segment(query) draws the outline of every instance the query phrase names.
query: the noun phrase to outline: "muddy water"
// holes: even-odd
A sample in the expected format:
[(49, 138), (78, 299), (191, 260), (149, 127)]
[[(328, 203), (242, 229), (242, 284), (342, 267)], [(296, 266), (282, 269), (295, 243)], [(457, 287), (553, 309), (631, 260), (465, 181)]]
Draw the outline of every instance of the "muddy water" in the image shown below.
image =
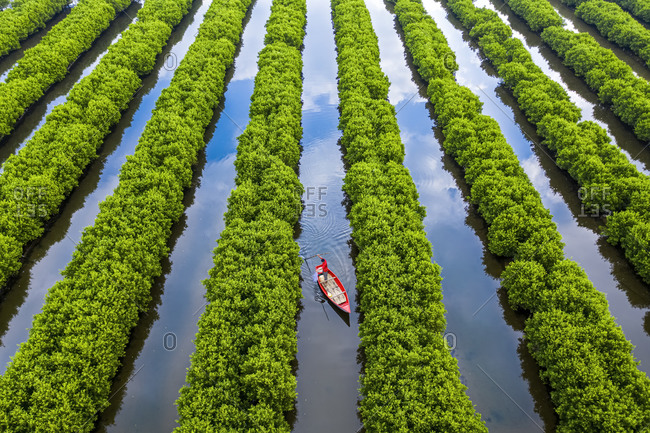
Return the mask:
[(72, 9), (70, 7), (66, 7), (47, 24), (44, 28), (28, 37), (20, 43), (20, 48), (12, 52), (5, 56), (0, 58), (0, 82), (4, 82), (8, 72), (19, 59), (23, 57), (24, 51), (38, 44), (43, 37), (53, 26), (57, 24), (67, 16)]
[(103, 32), (90, 49), (81, 55), (72, 66), (64, 79), (51, 87), (43, 97), (29, 108), (23, 118), (19, 121), (11, 134), (0, 141), (0, 163), (4, 162), (11, 154), (17, 153), (46, 121), (46, 117), (56, 106), (65, 102), (72, 87), (79, 81), (93, 71), (109, 47), (119, 39), (122, 31), (126, 30), (135, 17), (142, 4), (134, 1), (130, 6), (119, 14), (111, 24), (107, 30)]
[[(341, 133), (337, 130), (338, 120), (337, 70), (335, 46), (329, 1), (307, 0), (308, 15), (304, 53), (303, 130), (303, 150), (300, 162), (300, 179), (305, 189), (303, 197), (305, 207), (300, 222), (300, 232), (297, 241), (307, 262), (302, 268), (302, 309), (298, 319), (297, 391), (298, 395), (293, 432), (300, 433), (355, 432), (362, 426), (357, 414), (360, 364), (357, 358), (357, 350), (359, 345), (355, 271), (352, 263), (350, 233), (342, 188), (345, 173), (339, 140)], [(340, 313), (325, 299), (313, 277), (314, 267), (320, 260), (314, 254), (325, 253), (329, 268), (338, 276), (348, 291), (351, 307), (351, 314)]]
[(561, 85), (569, 95), (571, 101), (581, 109), (583, 120), (594, 121), (608, 131), (608, 135), (613, 139), (612, 143), (620, 147), (630, 160), (635, 164), (638, 169), (646, 174), (650, 174), (650, 152), (646, 147), (647, 143), (640, 142), (634, 134), (632, 129), (626, 125), (609, 109), (600, 104), (597, 95), (580, 79), (568, 68), (564, 66), (558, 56), (543, 43), (538, 35), (530, 31), (524, 22), (512, 12), (511, 8), (505, 7), (502, 0), (478, 0), (475, 5), (496, 11), (504, 22), (511, 26), (514, 36), (522, 41), (536, 63), (546, 75)]
[(97, 160), (88, 167), (86, 175), (64, 205), (61, 214), (42, 238), (32, 248), (18, 277), (10, 287), (0, 305), (0, 371), (4, 372), (9, 359), (15, 352), (19, 343), (26, 340), (33, 315), (40, 311), (45, 296), (50, 287), (61, 277), (59, 272), (69, 261), (85, 226), (92, 225), (99, 210), (98, 204), (110, 194), (117, 185), (119, 170), (128, 154), (132, 154), (157, 99), (163, 88), (167, 87), (173, 74), (168, 62), (170, 58), (182, 59), (193, 39), (194, 35), (209, 4), (197, 1), (180, 25), (176, 28), (163, 52), (159, 57), (153, 72), (143, 80), (143, 86), (132, 101), (112, 133), (107, 137)]
[(208, 272), (212, 265), (212, 251), (224, 226), (223, 219), (229, 194), (234, 187), (236, 140), (248, 122), (248, 113), (257, 67), (257, 56), (263, 45), (264, 25), (270, 14), (270, 0), (257, 0), (244, 28), (243, 43), (228, 78), (229, 82), (224, 100), (206, 134), (207, 146), (195, 171), (193, 186), (186, 194), (185, 203), (187, 207), (182, 220), (173, 227), (171, 255), (165, 262), (164, 276), (158, 279), (153, 289), (153, 300), (148, 311), (134, 331), (120, 372), (114, 382), (111, 406), (101, 415), (96, 432), (169, 432), (176, 426), (177, 414), (175, 404), (179, 390), (184, 385), (186, 370), (190, 364), (190, 354), (194, 352), (194, 338), (198, 329), (197, 324), (205, 305), (205, 289), (201, 282), (208, 277)]
[(596, 287), (607, 295), (611, 312), (621, 326), (627, 337), (636, 347), (634, 354), (641, 362), (641, 369), (647, 372), (650, 368), (650, 336), (644, 328), (650, 305), (650, 292), (628, 266), (621, 252), (597, 236), (598, 221), (590, 217), (591, 210), (581, 208), (579, 197), (581, 192), (567, 174), (558, 168), (548, 154), (548, 150), (538, 145), (540, 139), (535, 134), (534, 129), (519, 110), (511, 94), (499, 85), (500, 81), (491, 67), (480, 59), (473, 44), (466, 42), (469, 38), (454, 18), (448, 15), (449, 11), (439, 3), (432, 0), (424, 0), (425, 7), (434, 18), (456, 52), (460, 69), (457, 75), (459, 82), (473, 89), (484, 103), (484, 112), (494, 117), (499, 123), (504, 134), (520, 160), (524, 169), (541, 195), (544, 205), (549, 208), (566, 244), (565, 251), (566, 256), (575, 260), (583, 267)]

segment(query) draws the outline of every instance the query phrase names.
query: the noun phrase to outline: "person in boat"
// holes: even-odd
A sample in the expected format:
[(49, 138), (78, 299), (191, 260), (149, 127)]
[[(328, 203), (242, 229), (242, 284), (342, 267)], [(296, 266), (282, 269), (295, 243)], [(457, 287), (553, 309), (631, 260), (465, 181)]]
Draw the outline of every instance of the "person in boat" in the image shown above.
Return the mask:
[(325, 282), (328, 278), (329, 268), (328, 270), (327, 262), (321, 255), (317, 255), (321, 260), (321, 264), (316, 267), (316, 269), (318, 274), (318, 278), (320, 281), (322, 276)]

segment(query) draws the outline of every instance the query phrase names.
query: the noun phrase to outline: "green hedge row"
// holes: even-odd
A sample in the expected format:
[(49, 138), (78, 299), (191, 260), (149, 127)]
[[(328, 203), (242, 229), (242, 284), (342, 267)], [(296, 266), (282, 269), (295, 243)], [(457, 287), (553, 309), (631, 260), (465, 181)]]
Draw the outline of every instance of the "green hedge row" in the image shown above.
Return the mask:
[(225, 220), (226, 224), (214, 253), (214, 266), (205, 282), (208, 304), (200, 320), (186, 386), (182, 388), (177, 402), (180, 426), (176, 432), (236, 431), (245, 432), (290, 432), (291, 428), (284, 414), (294, 408), (296, 382), (291, 366), (297, 352), (296, 319), (301, 292), (299, 284), (301, 261), (293, 229), (301, 213), (302, 186), (296, 173), (300, 151), (302, 104), (302, 48), (306, 18), (306, 0), (274, 0), (266, 27), (265, 47), (260, 51), (250, 110), (250, 122), (238, 141), (236, 189), (230, 195)]
[[(611, 1), (630, 13), (632, 15), (650, 25), (650, 4), (645, 0), (611, 0)], [(587, 0), (560, 0), (564, 3), (570, 6), (577, 6)]]
[[(590, 214), (604, 216), (611, 214), (607, 219), (606, 232), (609, 242), (622, 247), (627, 258), (644, 281), (650, 282), (650, 179), (638, 171), (617, 146), (612, 145), (606, 131), (593, 122), (580, 122), (580, 111), (570, 100), (563, 88), (548, 77), (533, 62), (530, 55), (520, 41), (511, 37), (511, 29), (493, 12), (481, 9), (475, 10), (466, 2), (454, 1), (451, 5), (464, 20), (465, 26), (471, 29), (470, 33), (496, 68), (508, 87), (512, 90), (528, 120), (537, 126), (537, 131), (551, 150), (556, 152), (558, 166), (568, 171), (582, 188), (581, 197)], [(580, 64), (588, 83), (600, 82), (600, 96), (611, 100), (627, 99), (625, 103), (639, 112), (647, 112), (650, 117), (650, 84), (642, 80), (636, 80), (641, 86), (636, 92), (647, 92), (647, 99), (626, 91), (620, 87), (621, 79), (607, 80), (599, 69), (589, 69), (588, 62), (581, 62), (580, 58), (591, 57), (599, 53), (575, 44), (575, 39), (591, 38), (589, 44), (597, 44), (590, 36), (571, 32), (558, 27), (547, 27), (541, 35), (567, 58)], [(608, 62), (607, 57), (600, 57), (601, 61)]]
[(541, 36), (544, 42), (560, 56), (566, 65), (573, 69), (576, 75), (584, 79), (586, 83), (598, 96), (600, 101), (611, 106), (615, 115), (632, 128), (636, 136), (643, 141), (650, 141), (650, 83), (643, 79), (636, 77), (630, 67), (623, 61), (617, 58), (611, 50), (602, 47), (590, 35), (583, 33), (577, 33), (558, 27), (549, 27), (542, 32)]
[(573, 69), (577, 76), (583, 78), (586, 83), (598, 96), (601, 102), (610, 105), (615, 115), (632, 128), (636, 136), (643, 141), (650, 141), (650, 83), (643, 79), (636, 77), (629, 65), (617, 58), (611, 50), (603, 47), (588, 33), (576, 33), (562, 27), (562, 20), (547, 0), (505, 0), (514, 12), (525, 20), (533, 31), (541, 31), (541, 39), (563, 60), (565, 65)]
[[(367, 432), (486, 432), (486, 428), (466, 394), (466, 387), (461, 383), (457, 362), (451, 355), (443, 337), (446, 324), (442, 299), (440, 267), (431, 261), (432, 253), (423, 225), (425, 210), (419, 203), (417, 190), (408, 170), (403, 166), (404, 150), (393, 107), (387, 100), (389, 81), (381, 70), (378, 44), (369, 13), (362, 0), (332, 0), (333, 16), (338, 57), (341, 140), (349, 168), (344, 180), (344, 189), (352, 204), (349, 214), (353, 239), (359, 250), (355, 261), (360, 310), (364, 317), (359, 326), (362, 349), (365, 357), (364, 370), (361, 381), (360, 415)], [(428, 73), (433, 75), (444, 68), (444, 63), (432, 65)], [(418, 35), (424, 40), (428, 35), (426, 30)], [(453, 56), (446, 61), (454, 64)]]
[[(85, 230), (71, 261), (64, 271), (64, 278), (50, 289), (41, 313), (35, 316), (28, 340), (22, 344), (0, 380), (0, 430), (16, 432), (87, 432), (92, 430), (96, 414), (108, 405), (111, 383), (120, 366), (133, 327), (137, 324), (139, 313), (147, 310), (153, 281), (162, 271), (160, 260), (169, 253), (168, 243), (173, 223), (179, 219), (183, 211), (184, 190), (190, 186), (199, 151), (204, 145), (204, 133), (223, 94), (226, 71), (232, 65), (244, 18), (250, 3), (237, 0), (216, 0), (209, 8), (195, 41), (178, 67), (169, 87), (163, 91), (134, 153), (122, 167), (118, 185), (113, 194), (100, 204), (100, 211), (93, 225)], [(184, 0), (176, 3), (169, 1), (159, 3), (157, 8), (143, 7), (148, 17), (140, 22), (148, 22), (155, 16), (182, 16), (191, 3)]]
[(504, 0), (513, 10), (518, 15), (525, 20), (533, 31), (538, 32), (550, 26), (564, 26), (564, 21), (547, 0)]
[(81, 0), (65, 19), (53, 27), (35, 47), (28, 49), (9, 73), (5, 81), (0, 84), (0, 136), (9, 134), (16, 122), (30, 105), (37, 101), (51, 85), (62, 80), (67, 74), (69, 66), (76, 60), (81, 53), (89, 49), (96, 38), (108, 27), (119, 11), (128, 6), (131, 0)]
[[(559, 418), (558, 432), (607, 431), (638, 431), (650, 422), (650, 380), (639, 370), (631, 352), (633, 348), (609, 312), (605, 296), (595, 289), (579, 265), (564, 258), (561, 237), (530, 181), (521, 168), (515, 154), (505, 140), (496, 121), (480, 113), (482, 105), (478, 97), (467, 88), (458, 85), (446, 70), (437, 77), (428, 80), (428, 94), (445, 137), (444, 148), (463, 167), (466, 181), (471, 185), (471, 199), (488, 224), (488, 249), (498, 255), (513, 258), (501, 276), (511, 307), (531, 312), (524, 331), (530, 352), (541, 368), (541, 376), (551, 388), (551, 397)], [(470, 0), (449, 0), (452, 10), (489, 58), (501, 59), (498, 69), (501, 74), (510, 62), (525, 61), (525, 65), (533, 66), (518, 40), (509, 37), (511, 30), (498, 20), (496, 13), (475, 7)], [(412, 35), (416, 29), (425, 29), (432, 34), (440, 33), (418, 0), (398, 0), (395, 10), (406, 35), (407, 48), (414, 54), (427, 48)], [(542, 89), (559, 89), (539, 77), (534, 83), (515, 89), (526, 112), (541, 113), (529, 107), (543, 107), (547, 114), (542, 118), (567, 116), (577, 119), (579, 114), (564, 97), (542, 99), (537, 106), (528, 95)], [(509, 74), (525, 77), (528, 72), (525, 67), (512, 65)], [(429, 71), (431, 67), (416, 60), (416, 67)]]
[(644, 0), (614, 0), (617, 4), (645, 23), (650, 25), (650, 3)]
[(47, 22), (50, 20), (66, 6), (70, 3), (70, 0), (13, 0), (11, 8), (0, 11), (0, 57), (1, 57), (20, 47), (20, 41), (42, 28), (44, 28)]
[[(620, 46), (620, 47), (629, 49), (635, 53), (650, 66), (650, 31), (645, 27), (633, 18), (619, 6), (604, 0), (590, 0), (584, 2), (577, 7), (575, 11), (576, 15), (587, 23), (595, 26), (604, 37)], [(567, 4), (570, 0), (563, 0)]]
[(87, 165), (96, 158), (96, 152), (119, 119), (141, 84), (141, 77), (153, 69), (157, 57), (166, 43), (173, 28), (189, 10), (190, 0), (148, 0), (138, 12), (138, 21), (123, 32), (120, 39), (110, 47), (95, 69), (72, 88), (65, 103), (56, 107), (47, 117), (45, 123), (18, 153), (9, 157), (4, 164), (4, 171), (0, 176), (0, 286), (19, 270), (24, 245), (42, 235), (45, 223), (59, 212), (60, 205), (76, 186)]

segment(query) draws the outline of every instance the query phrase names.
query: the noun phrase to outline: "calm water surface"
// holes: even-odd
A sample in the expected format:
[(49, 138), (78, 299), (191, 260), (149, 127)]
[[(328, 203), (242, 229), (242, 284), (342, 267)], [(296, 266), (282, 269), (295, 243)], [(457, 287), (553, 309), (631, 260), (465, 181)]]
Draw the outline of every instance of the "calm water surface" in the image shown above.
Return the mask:
[(61, 214), (42, 238), (33, 245), (15, 282), (9, 287), (5, 297), (0, 304), (0, 371), (4, 372), (7, 364), (21, 342), (27, 339), (33, 316), (40, 311), (47, 291), (61, 277), (60, 272), (68, 263), (84, 228), (92, 224), (99, 210), (98, 204), (110, 194), (117, 185), (119, 171), (128, 154), (132, 154), (157, 99), (163, 88), (167, 87), (174, 71), (163, 68), (165, 58), (174, 55), (180, 60), (187, 50), (200, 23), (192, 20), (197, 16), (202, 17), (209, 5), (196, 2), (191, 11), (177, 28), (156, 64), (154, 72), (143, 80), (143, 86), (132, 101), (112, 133), (107, 137), (97, 160), (90, 165), (78, 188), (74, 191), (64, 205)]
[(638, 169), (646, 174), (650, 174), (650, 152), (646, 147), (647, 143), (640, 142), (634, 134), (633, 130), (622, 122), (611, 110), (600, 103), (596, 94), (586, 85), (584, 81), (576, 76), (571, 69), (563, 65), (562, 60), (547, 46), (543, 43), (539, 35), (530, 31), (525, 22), (515, 15), (510, 8), (504, 6), (503, 0), (478, 0), (475, 5), (496, 11), (504, 22), (512, 28), (514, 36), (522, 41), (536, 63), (546, 75), (562, 86), (569, 95), (571, 101), (581, 109), (582, 115), (582, 120), (589, 120), (595, 122), (608, 131), (608, 135), (613, 139), (612, 143), (620, 147), (623, 152)]
[(467, 189), (458, 166), (442, 152), (440, 145), (441, 134), (431, 119), (430, 105), (426, 103), (424, 83), (415, 74), (411, 63), (405, 59), (403, 44), (394, 27), (394, 17), (381, 0), (368, 0), (375, 30), (378, 34), (382, 67), (391, 81), (390, 101), (396, 106), (397, 117), (406, 151), (405, 165), (409, 169), (418, 189), (421, 204), (426, 207), (425, 229), (433, 247), (435, 261), (442, 266), (444, 304), (447, 310), (447, 338), (454, 347), (452, 354), (458, 360), (463, 383), (468, 386), (468, 394), (491, 431), (506, 432), (537, 431), (547, 425), (550, 429), (554, 422), (554, 416), (545, 390), (537, 377), (537, 371), (526, 350), (521, 348), (521, 330), (523, 317), (512, 312), (498, 292), (499, 280), (504, 264), (483, 247), (486, 236), (485, 224), (466, 202)]
[(249, 103), (254, 84), (253, 80), (257, 70), (257, 54), (263, 46), (264, 25), (270, 13), (270, 0), (257, 0), (245, 25), (242, 45), (227, 79), (229, 81), (225, 97), (206, 134), (206, 149), (202, 152), (195, 173), (193, 185), (186, 195), (185, 204), (187, 208), (181, 220), (173, 228), (171, 256), (165, 262), (164, 274), (153, 287), (153, 299), (149, 309), (133, 332), (124, 361), (124, 365), (113, 384), (113, 392), (118, 392), (111, 401), (111, 406), (102, 414), (96, 432), (168, 432), (177, 426), (178, 415), (174, 404), (185, 381), (186, 370), (190, 365), (190, 354), (194, 352), (194, 339), (205, 304), (205, 289), (201, 282), (208, 277), (208, 272), (212, 265), (212, 251), (224, 226), (223, 219), (229, 194), (234, 187), (236, 140), (248, 122)]
[(624, 49), (602, 36), (596, 28), (586, 23), (575, 15), (574, 9), (565, 5), (559, 0), (549, 0), (549, 2), (565, 21), (565, 27), (575, 32), (585, 33), (589, 33), (600, 45), (613, 51), (616, 56), (627, 63), (637, 75), (646, 79), (650, 79), (650, 72), (642, 60), (632, 52)]
[[(459, 167), (440, 150), (441, 133), (435, 126), (422, 83), (414, 72), (387, 4), (380, 0), (366, 0), (380, 45), (381, 67), (391, 80), (389, 99), (395, 105), (408, 167), (427, 211), (424, 227), (433, 246), (434, 260), (442, 266), (444, 302), (447, 312), (447, 327), (468, 393), (492, 432), (553, 431), (556, 419), (537, 369), (522, 340), (523, 315), (512, 311), (499, 287), (504, 262), (486, 251), (486, 225), (467, 201), (468, 190)], [(207, 132), (207, 146), (196, 169), (193, 187), (186, 193), (186, 213), (173, 229), (170, 258), (164, 261), (164, 274), (155, 284), (150, 308), (134, 331), (121, 370), (113, 384), (115, 395), (98, 422), (97, 431), (132, 432), (172, 431), (177, 415), (174, 403), (185, 380), (198, 320), (205, 304), (202, 280), (207, 278), (235, 173), (236, 138), (248, 121), (248, 108), (271, 0), (258, 0), (250, 15), (222, 107)], [(338, 314), (323, 298), (312, 278), (314, 259), (302, 267), (302, 308), (298, 318), (297, 399), (295, 412), (289, 415), (295, 432), (355, 432), (362, 426), (357, 414), (360, 362), (353, 251), (342, 188), (345, 171), (339, 144), (336, 56), (329, 1), (309, 0), (304, 53), (303, 132), (300, 179), (305, 188), (305, 207), (296, 235), (303, 257), (326, 252), (329, 265), (348, 288), (353, 310), (349, 317)], [(610, 309), (636, 347), (635, 354), (646, 372), (650, 361), (650, 291), (634, 274), (620, 252), (598, 237), (598, 222), (584, 214), (575, 183), (552, 162), (510, 94), (444, 6), (432, 0), (423, 3), (447, 38), (460, 64), (457, 80), (473, 89), (484, 103), (484, 112), (495, 118), (552, 215), (566, 243), (565, 253), (583, 266), (598, 289), (607, 294)], [(25, 340), (34, 314), (41, 309), (43, 298), (69, 260), (84, 227), (93, 223), (100, 201), (113, 191), (122, 162), (133, 150), (162, 89), (168, 85), (175, 67), (187, 50), (209, 4), (197, 2), (172, 37), (151, 74), (103, 148), (102, 152), (47, 234), (30, 252), (28, 262), (0, 305), (0, 361), (3, 371), (17, 344)], [(567, 89), (586, 117), (597, 121), (610, 131), (620, 146), (633, 154), (635, 144), (628, 146), (629, 131), (598, 105), (593, 95), (525, 26), (515, 24), (508, 7), (501, 11), (531, 50), (536, 63)], [(19, 127), (24, 141), (44, 117), (45, 111), (27, 128), (28, 116)], [(499, 0), (482, 1), (481, 5), (497, 9)], [(637, 158), (645, 169), (648, 159)]]
[(123, 11), (114, 19), (109, 28), (104, 31), (88, 51), (82, 53), (72, 66), (65, 78), (48, 89), (43, 97), (30, 107), (19, 121), (11, 134), (0, 141), (0, 163), (4, 162), (10, 155), (18, 152), (32, 138), (36, 131), (42, 127), (46, 120), (46, 116), (57, 106), (65, 102), (72, 87), (79, 81), (91, 73), (112, 44), (119, 40), (122, 31), (126, 30), (129, 25), (135, 17), (142, 4), (134, 1), (128, 8)]
[(337, 64), (329, 1), (308, 0), (308, 19), (304, 52), (303, 133), (303, 150), (300, 162), (300, 179), (306, 191), (303, 197), (305, 207), (300, 222), (300, 234), (297, 239), (303, 257), (310, 257), (318, 253), (328, 253), (325, 257), (331, 270), (340, 278), (349, 295), (351, 314), (339, 313), (323, 296), (313, 278), (314, 266), (319, 263), (318, 258), (311, 258), (302, 268), (302, 308), (298, 320), (297, 391), (298, 395), (293, 432), (301, 433), (355, 432), (362, 426), (357, 414), (360, 364), (356, 356), (359, 344), (355, 273), (351, 255), (350, 232), (342, 188), (345, 173), (341, 149), (338, 143), (341, 134), (338, 128)]
[(0, 58), (0, 82), (4, 82), (8, 72), (19, 59), (23, 57), (24, 51), (38, 44), (43, 37), (51, 28), (62, 20), (70, 13), (71, 9), (70, 7), (66, 7), (58, 14), (42, 29), (33, 34), (24, 40), (20, 42), (20, 48)]

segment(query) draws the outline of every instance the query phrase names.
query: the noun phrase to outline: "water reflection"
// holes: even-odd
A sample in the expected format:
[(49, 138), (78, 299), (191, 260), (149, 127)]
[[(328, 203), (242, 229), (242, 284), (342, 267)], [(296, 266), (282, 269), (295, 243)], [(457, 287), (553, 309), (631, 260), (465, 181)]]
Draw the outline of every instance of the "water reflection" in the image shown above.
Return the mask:
[(647, 333), (641, 327), (650, 297), (650, 292), (644, 284), (629, 268), (615, 267), (614, 263), (624, 260), (621, 251), (602, 242), (598, 234), (598, 227), (602, 222), (582, 213), (577, 187), (564, 171), (560, 170), (547, 154), (547, 150), (538, 145), (539, 139), (519, 109), (511, 93), (499, 87), (500, 81), (490, 66), (479, 69), (471, 58), (478, 58), (476, 50), (458, 42), (461, 38), (457, 35), (461, 28), (458, 22), (451, 16), (445, 19), (449, 11), (432, 0), (424, 0), (425, 7), (433, 16), (455, 51), (465, 77), (470, 77), (475, 86), (483, 89), (478, 95), (484, 103), (484, 111), (498, 121), (504, 134), (514, 150), (535, 187), (540, 193), (543, 203), (550, 211), (566, 244), (565, 255), (577, 261), (585, 270), (597, 289), (606, 294), (611, 312), (624, 331), (626, 336), (636, 347), (634, 354), (641, 362), (640, 368), (647, 372), (650, 367), (650, 346)]
[(34, 314), (40, 311), (45, 297), (50, 287), (61, 278), (60, 272), (68, 263), (85, 227), (92, 224), (99, 211), (99, 204), (117, 187), (119, 171), (128, 154), (132, 154), (160, 93), (169, 83), (169, 79), (159, 79), (158, 73), (162, 68), (165, 54), (174, 53), (181, 59), (190, 44), (182, 38), (192, 38), (193, 32), (187, 31), (193, 17), (202, 5), (198, 1), (174, 32), (169, 42), (158, 59), (153, 72), (143, 80), (143, 86), (134, 98), (113, 131), (107, 138), (98, 157), (88, 168), (78, 188), (73, 191), (63, 206), (61, 213), (53, 222), (42, 238), (34, 242), (26, 259), (26, 264), (14, 282), (9, 287), (4, 300), (0, 304), (0, 331), (4, 331), (0, 336), (0, 370), (4, 371), (18, 344), (27, 339)]
[(644, 151), (645, 143), (638, 140), (634, 134), (632, 129), (620, 121), (611, 110), (600, 103), (597, 96), (580, 78), (576, 77), (572, 70), (564, 66), (560, 58), (544, 44), (538, 34), (531, 32), (525, 23), (508, 8), (502, 0), (478, 0), (476, 6), (483, 7), (497, 12), (501, 19), (513, 29), (513, 36), (521, 40), (535, 62), (547, 76), (561, 85), (568, 94), (571, 101), (582, 110), (582, 120), (590, 120), (595, 122), (605, 129), (613, 140), (613, 144), (619, 146), (626, 155), (638, 169), (646, 174), (650, 174), (650, 152)]
[(339, 146), (337, 76), (336, 56), (329, 2), (307, 0), (307, 30), (303, 55), (303, 150), (300, 162), (300, 180), (305, 188), (303, 199), (305, 206), (300, 222), (301, 231), (297, 239), (303, 258), (326, 252), (329, 267), (337, 274), (348, 293), (351, 310), (349, 315), (341, 312), (327, 301), (321, 293), (317, 283), (312, 280), (315, 261), (311, 260), (302, 267), (302, 308), (297, 325), (298, 335), (297, 374), (297, 400), (293, 431), (297, 433), (355, 432), (362, 426), (357, 416), (357, 407), (360, 367), (357, 351), (359, 345), (358, 330), (359, 317), (356, 308), (356, 280), (353, 266), (349, 224), (347, 220), (346, 202), (342, 189), (344, 170), (341, 150)]
[[(537, 413), (552, 413), (544, 387), (537, 392), (538, 402), (531, 395), (529, 388), (538, 384), (527, 380), (518, 352), (522, 335), (520, 327), (512, 327), (503, 316), (518, 316), (498, 294), (500, 283), (498, 279), (505, 265), (503, 260), (492, 255), (485, 247), (487, 234), (485, 223), (476, 213), (473, 205), (467, 205), (467, 187), (462, 176), (462, 171), (440, 148), (441, 133), (436, 127), (432, 132), (432, 114), (430, 105), (425, 102), (425, 86), (415, 73), (411, 63), (404, 60), (403, 43), (393, 27), (393, 17), (379, 0), (371, 0), (368, 4), (379, 40), (383, 68), (387, 73), (392, 84), (400, 82), (409, 96), (398, 101), (390, 99), (398, 111), (397, 117), (406, 151), (405, 163), (415, 181), (420, 197), (420, 201), (426, 208), (425, 229), (434, 249), (434, 260), (442, 266), (444, 304), (447, 310), (447, 333), (454, 336), (457, 344), (453, 354), (458, 360), (462, 380), (468, 387), (467, 392), (491, 431), (531, 431), (546, 423), (549, 430), (554, 423), (553, 419), (541, 419)], [(476, 83), (475, 72), (461, 62), (460, 80)], [(465, 58), (476, 66), (480, 66), (480, 62), (470, 58)], [(401, 49), (401, 56), (392, 54)], [(458, 41), (461, 35), (454, 35)]]
[(109, 46), (116, 42), (132, 21), (130, 17), (135, 17), (142, 4), (135, 2), (116, 17), (107, 30), (102, 33), (89, 50), (81, 54), (79, 58), (73, 64), (65, 78), (46, 91), (45, 95), (30, 107), (16, 125), (14, 130), (11, 134), (0, 139), (0, 164), (4, 162), (10, 155), (18, 152), (32, 138), (36, 131), (42, 127), (46, 120), (46, 116), (52, 112), (55, 107), (65, 102), (70, 91), (74, 85), (93, 71), (107, 50)]
[(558, 0), (548, 0), (553, 7), (565, 21), (565, 28), (569, 29), (575, 32), (588, 33), (602, 46), (611, 50), (620, 59), (628, 64), (636, 75), (646, 79), (650, 79), (650, 70), (646, 69), (645, 63), (638, 57), (631, 52), (623, 49), (619, 47), (602, 36), (595, 27), (586, 23), (576, 16), (573, 9), (565, 5)]
[[(650, 292), (647, 285), (637, 276), (625, 258), (621, 249), (611, 246), (600, 234), (605, 221), (591, 217), (589, 211), (585, 210), (580, 199), (580, 189), (565, 171), (560, 169), (547, 154), (548, 150), (534, 144), (531, 148), (535, 157), (529, 156), (523, 161), (524, 148), (517, 150), (524, 169), (539, 192), (545, 205), (551, 212), (565, 243), (565, 256), (575, 260), (584, 268), (595, 287), (606, 294), (611, 312), (623, 329), (627, 338), (637, 346), (633, 353), (642, 363), (640, 367), (643, 371), (650, 372), (650, 345), (646, 334), (639, 325), (643, 316), (650, 307)], [(525, 119), (511, 94), (505, 90), (497, 93), (501, 101), (512, 110), (515, 119), (524, 130), (532, 127)], [(507, 142), (512, 143), (509, 137)]]
[[(239, 66), (256, 65), (257, 54), (263, 46), (263, 34), (256, 30), (262, 28), (270, 13), (270, 0), (257, 0), (245, 20), (241, 46), (236, 55), (235, 64), (226, 77), (227, 87), (222, 103), (206, 132), (206, 148), (200, 154), (191, 189), (185, 195), (186, 210), (182, 221), (174, 225), (173, 234), (179, 238), (170, 255), (171, 266), (166, 277), (156, 288), (160, 300), (148, 311), (157, 315), (157, 319), (149, 326), (146, 321), (135, 327), (125, 358), (125, 366), (113, 388), (122, 385), (130, 372), (142, 368), (120, 391), (100, 418), (96, 431), (101, 432), (141, 431), (146, 432), (169, 431), (176, 427), (178, 415), (174, 404), (185, 381), (186, 370), (190, 365), (190, 354), (194, 352), (194, 337), (198, 329), (198, 321), (205, 307), (205, 289), (201, 282), (208, 277), (216, 241), (224, 227), (223, 216), (226, 210), (228, 197), (234, 186), (235, 169), (234, 164), (238, 136), (248, 121), (249, 103), (254, 84), (248, 68)], [(201, 10), (201, 16), (209, 5), (206, 1)], [(198, 27), (202, 19), (198, 19), (191, 25)]]

